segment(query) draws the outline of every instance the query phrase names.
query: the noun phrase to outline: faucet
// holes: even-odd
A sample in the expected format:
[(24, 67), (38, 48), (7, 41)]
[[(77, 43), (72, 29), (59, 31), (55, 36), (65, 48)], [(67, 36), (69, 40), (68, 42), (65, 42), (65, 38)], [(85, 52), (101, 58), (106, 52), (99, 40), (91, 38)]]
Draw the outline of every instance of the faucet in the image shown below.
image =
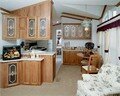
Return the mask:
[(29, 49), (29, 51), (32, 51), (33, 47), (31, 46)]

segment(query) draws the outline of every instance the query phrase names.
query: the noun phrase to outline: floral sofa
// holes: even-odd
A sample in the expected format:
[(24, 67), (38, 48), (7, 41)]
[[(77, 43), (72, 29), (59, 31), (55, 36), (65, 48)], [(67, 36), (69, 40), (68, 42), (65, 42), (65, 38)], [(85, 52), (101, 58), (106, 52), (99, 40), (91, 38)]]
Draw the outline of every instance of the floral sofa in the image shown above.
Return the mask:
[(83, 75), (83, 80), (78, 80), (78, 83), (77, 96), (120, 96), (120, 65), (106, 64), (104, 64), (99, 71), (98, 74), (83, 74), (82, 77)]

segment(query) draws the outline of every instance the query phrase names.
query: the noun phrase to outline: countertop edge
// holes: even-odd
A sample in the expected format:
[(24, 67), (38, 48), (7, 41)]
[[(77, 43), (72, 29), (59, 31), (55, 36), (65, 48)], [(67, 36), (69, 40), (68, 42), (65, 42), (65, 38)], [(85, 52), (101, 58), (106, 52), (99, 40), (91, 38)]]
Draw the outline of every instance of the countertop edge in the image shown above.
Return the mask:
[(45, 59), (43, 58), (21, 58), (21, 59), (9, 60), (4, 61), (6, 60), (0, 60), (0, 64), (1, 63), (13, 62), (24, 61), (41, 61)]

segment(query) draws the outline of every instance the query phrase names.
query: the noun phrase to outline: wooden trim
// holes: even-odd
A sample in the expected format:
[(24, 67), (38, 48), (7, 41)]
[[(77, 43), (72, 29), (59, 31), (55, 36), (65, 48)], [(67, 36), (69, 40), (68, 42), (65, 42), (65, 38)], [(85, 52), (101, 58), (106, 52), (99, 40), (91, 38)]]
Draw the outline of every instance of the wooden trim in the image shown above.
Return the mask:
[(64, 12), (61, 14), (64, 15), (64, 14), (73, 16), (80, 17), (84, 19), (85, 18), (89, 19), (93, 19), (98, 20), (97, 18), (94, 18), (86, 16), (73, 14)]
[(4, 11), (8, 13), (12, 13), (11, 12), (1, 7), (0, 6), (0, 10)]
[(107, 7), (107, 5), (104, 6), (100, 19), (99, 17), (98, 20), (102, 19), (104, 14)]
[(80, 25), (82, 23), (61, 23), (64, 25)]
[(120, 2), (119, 2), (114, 6), (118, 6), (116, 7), (120, 6)]
[(53, 26), (62, 25), (60, 24), (62, 23), (57, 23), (55, 24), (51, 25)]
[(107, 22), (108, 22), (113, 19), (119, 16), (120, 16), (120, 14), (117, 15), (103, 22), (98, 25), (97, 26), (97, 27), (101, 26), (101, 25), (106, 23)]
[(83, 22), (83, 19), (78, 18), (70, 16), (66, 16), (62, 15), (61, 17), (70, 18), (71, 19), (82, 20)]

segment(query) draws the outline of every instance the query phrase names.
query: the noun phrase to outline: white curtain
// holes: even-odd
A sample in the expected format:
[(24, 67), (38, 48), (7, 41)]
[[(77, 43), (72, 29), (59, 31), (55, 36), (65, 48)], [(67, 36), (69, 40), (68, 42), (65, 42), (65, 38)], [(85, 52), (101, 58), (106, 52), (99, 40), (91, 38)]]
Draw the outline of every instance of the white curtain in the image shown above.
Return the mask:
[[(120, 64), (120, 61), (118, 57), (120, 57), (120, 27), (115, 28), (109, 29), (103, 32), (101, 31), (102, 32), (98, 32), (98, 46), (100, 46), (100, 48), (98, 48), (98, 53), (99, 51), (100, 55), (102, 55), (104, 62), (105, 63)], [(106, 54), (104, 50), (109, 50), (108, 54), (107, 52)]]
[(103, 61), (105, 61), (104, 58), (105, 60), (105, 55), (104, 51), (105, 47), (105, 32), (102, 32), (101, 35), (101, 47), (100, 45), (101, 50), (101, 54), (103, 58)]
[(98, 48), (99, 55), (100, 54), (103, 58), (103, 62), (104, 60), (105, 55), (104, 57), (105, 52), (104, 54), (105, 42), (105, 32), (101, 31), (99, 32), (98, 33), (98, 46), (100, 46), (100, 48)]
[(116, 36), (117, 41), (117, 45), (116, 43), (117, 47), (117, 64), (119, 64), (120, 66), (120, 61), (118, 57), (120, 57), (120, 27), (117, 27), (117, 31), (116, 29), (117, 33), (117, 38)]
[(102, 55), (101, 48), (102, 37), (101, 39), (102, 35), (101, 37), (102, 33), (103, 32), (99, 32), (97, 33), (98, 39), (98, 45), (96, 45), (101, 47), (97, 49), (99, 50), (98, 51), (100, 55)]
[(117, 28), (112, 28), (111, 30), (110, 28), (108, 32), (110, 33), (109, 44), (109, 61), (107, 62), (114, 64), (118, 63), (117, 62), (117, 58), (118, 60), (117, 55), (117, 41), (118, 43), (117, 38)]
[(104, 39), (105, 44), (104, 50), (106, 50), (108, 50), (108, 52), (105, 53), (105, 51), (104, 52), (104, 63), (108, 63), (109, 62), (109, 48), (110, 46), (109, 47), (110, 41), (110, 34), (109, 30), (106, 30), (105, 33), (105, 38), (104, 36), (105, 40)]

